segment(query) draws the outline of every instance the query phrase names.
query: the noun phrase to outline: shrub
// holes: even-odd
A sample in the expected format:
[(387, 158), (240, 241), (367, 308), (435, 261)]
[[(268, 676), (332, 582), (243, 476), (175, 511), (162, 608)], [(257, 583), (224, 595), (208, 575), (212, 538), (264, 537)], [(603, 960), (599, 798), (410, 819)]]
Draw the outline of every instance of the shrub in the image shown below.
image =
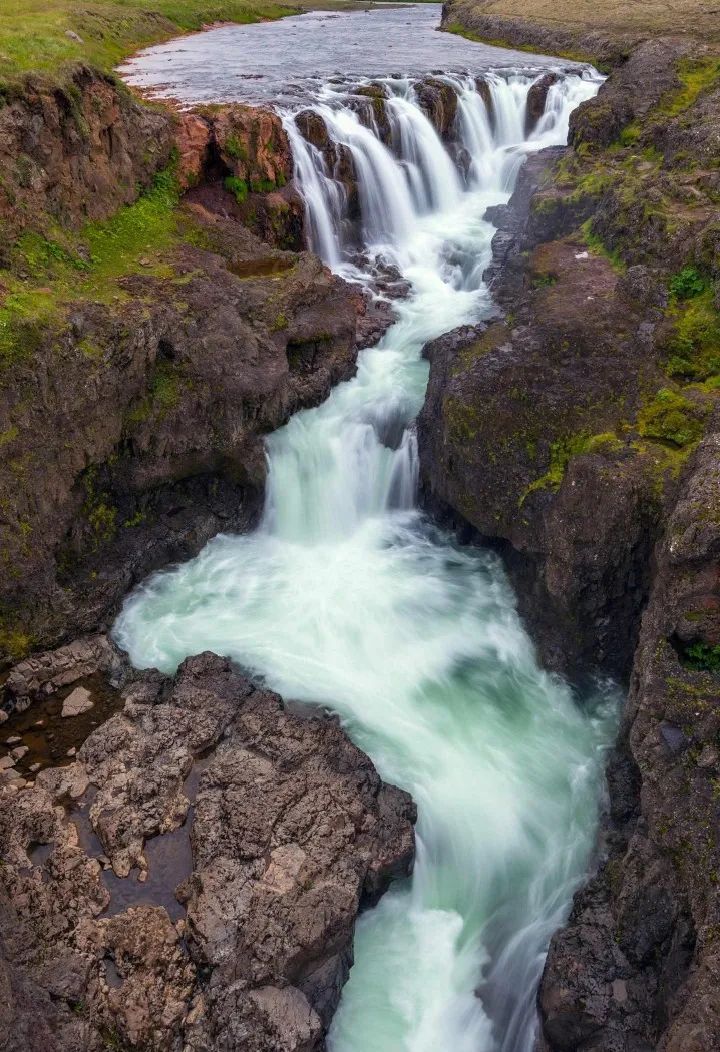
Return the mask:
[(670, 291), (677, 299), (684, 300), (690, 299), (701, 294), (705, 291), (707, 284), (704, 278), (696, 268), (691, 266), (686, 266), (670, 281)]

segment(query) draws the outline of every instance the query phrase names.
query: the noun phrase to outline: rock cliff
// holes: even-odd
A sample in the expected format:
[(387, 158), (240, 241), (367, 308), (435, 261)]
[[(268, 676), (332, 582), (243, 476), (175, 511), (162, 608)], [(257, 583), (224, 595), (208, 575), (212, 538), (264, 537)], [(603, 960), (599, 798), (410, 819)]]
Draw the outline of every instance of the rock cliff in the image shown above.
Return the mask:
[(112, 79), (81, 67), (62, 88), (29, 77), (0, 110), (0, 219), (7, 245), (0, 266), (0, 543), (3, 565), (0, 586), (0, 661), (100, 626), (132, 584), (156, 566), (194, 554), (218, 529), (247, 527), (261, 506), (265, 470), (262, 437), (300, 408), (318, 403), (354, 370), (357, 325), (365, 307), (359, 296), (307, 252), (293, 251), (302, 243), (302, 209), (291, 184), (292, 161), (281, 123), (274, 113), (237, 106), (187, 116), (142, 106)]
[[(461, 529), (499, 547), (519, 588), (521, 608), (546, 664), (580, 677), (593, 668), (631, 683), (619, 740), (608, 767), (609, 807), (597, 873), (576, 897), (569, 923), (553, 939), (540, 992), (543, 1048), (553, 1052), (714, 1049), (720, 1041), (716, 944), (719, 756), (717, 748), (720, 651), (717, 514), (720, 479), (718, 472), (717, 348), (720, 344), (716, 163), (720, 90), (718, 54), (696, 41), (645, 38), (629, 43), (611, 35), (606, 57), (624, 55), (595, 100), (578, 108), (571, 121), (571, 149), (530, 158), (509, 207), (495, 211), (494, 261), (488, 273), (499, 315), (483, 326), (450, 334), (426, 348), (431, 365), (427, 400), (419, 422), (422, 478), (427, 502)], [(465, 26), (490, 37), (484, 4), (474, 4)], [(496, 27), (500, 40), (536, 44), (513, 20), (513, 32)], [(541, 22), (547, 49), (565, 50), (556, 31)], [(462, 4), (452, 3), (447, 11), (462, 18)]]

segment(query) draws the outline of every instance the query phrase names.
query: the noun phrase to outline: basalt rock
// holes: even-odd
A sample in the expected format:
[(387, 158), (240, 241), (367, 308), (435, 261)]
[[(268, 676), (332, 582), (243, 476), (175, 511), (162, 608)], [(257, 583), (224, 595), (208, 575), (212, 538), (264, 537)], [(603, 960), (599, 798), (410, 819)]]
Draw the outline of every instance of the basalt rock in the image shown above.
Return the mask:
[[(33, 789), (0, 788), (0, 909), (3, 921), (0, 954), (5, 1052), (103, 1050), (111, 1033), (114, 1044), (167, 1052), (242, 1049), (318, 1052), (352, 960), (353, 929), (360, 908), (377, 900), (393, 878), (406, 875), (412, 863), (414, 807), (406, 793), (382, 783), (368, 758), (351, 744), (335, 718), (290, 714), (278, 696), (253, 686), (225, 660), (206, 653), (185, 662), (174, 681), (153, 672), (139, 675), (126, 689), (124, 710), (92, 733), (70, 767), (42, 771)], [(154, 897), (152, 847), (158, 838), (189, 840), (192, 848), (188, 872), (174, 873), (188, 916), (174, 920)], [(146, 880), (110, 874), (108, 859), (119, 875), (136, 865)], [(33, 1012), (32, 1034), (26, 1025), (26, 1012)]]
[(157, 170), (169, 164), (175, 134), (171, 116), (139, 105), (128, 93), (118, 91), (111, 78), (85, 67), (78, 67), (64, 86), (44, 81), (40, 76), (28, 76), (23, 84), (10, 91), (0, 110), (0, 222), (4, 252), (25, 228), (49, 221), (77, 227), (87, 219), (104, 219), (122, 205), (135, 201), (138, 186), (149, 187)]
[(657, 569), (634, 664), (632, 684), (614, 766), (626, 775), (612, 780), (609, 848), (599, 872), (577, 896), (568, 925), (553, 938), (539, 997), (547, 1046), (553, 1052), (581, 1048), (623, 1052), (629, 1047), (666, 1052), (701, 1052), (720, 1044), (720, 1007), (716, 996), (720, 979), (720, 956), (716, 937), (720, 900), (714, 875), (720, 863), (717, 835), (718, 803), (714, 787), (719, 773), (720, 683), (716, 667), (704, 660), (720, 636), (719, 530), (717, 512), (720, 505), (720, 438), (717, 423), (699, 449), (657, 551)]
[(359, 99), (356, 106), (360, 120), (366, 126), (375, 130), (379, 139), (386, 145), (390, 144), (392, 137), (392, 130), (386, 107), (386, 89), (380, 84), (368, 84), (356, 88), (354, 93)]
[(442, 139), (446, 141), (451, 137), (457, 111), (457, 105), (458, 101), (456, 92), (452, 85), (435, 78), (426, 78), (417, 85), (415, 89), (419, 105)]
[(490, 321), (482, 331), (462, 332), (436, 342), (426, 350), (431, 362), (429, 386), (418, 429), (425, 497), (436, 507), (452, 509), (484, 537), (500, 545), (518, 584), (523, 609), (549, 665), (571, 672), (595, 664), (626, 674), (634, 645), (627, 623), (635, 624), (647, 593), (649, 553), (658, 522), (650, 465), (611, 439), (616, 429), (633, 410), (633, 391), (661, 379), (646, 314), (625, 300), (619, 276), (605, 258), (589, 253), (574, 235), (536, 245), (530, 215), (533, 196), (553, 155), (532, 159), (523, 173), (510, 208), (493, 214), (500, 226), (494, 245), (498, 254), (490, 279), (498, 304), (513, 310), (513, 317)]
[[(141, 274), (125, 279), (124, 301), (117, 305), (78, 301), (65, 320), (50, 328), (28, 358), (4, 369), (0, 393), (0, 425), (6, 438), (0, 484), (5, 510), (0, 529), (7, 572), (0, 586), (2, 603), (35, 644), (51, 645), (68, 636), (96, 630), (135, 581), (171, 559), (192, 556), (218, 529), (247, 527), (261, 506), (265, 469), (263, 435), (287, 420), (296, 409), (322, 401), (334, 383), (353, 374), (357, 295), (309, 254), (282, 253), (259, 241), (238, 223), (194, 204), (186, 213), (206, 248), (182, 243), (167, 257), (175, 281)], [(5, 643), (11, 654), (17, 633), (6, 628)]]
[(531, 86), (527, 95), (525, 131), (526, 136), (530, 135), (545, 111), (548, 94), (552, 86), (560, 79), (557, 73), (552, 72), (544, 75)]
[(233, 177), (245, 183), (248, 189), (265, 190), (286, 185), (292, 177), (293, 167), (289, 143), (280, 118), (273, 110), (241, 105), (231, 105), (223, 108), (211, 118), (214, 140), (220, 155)]

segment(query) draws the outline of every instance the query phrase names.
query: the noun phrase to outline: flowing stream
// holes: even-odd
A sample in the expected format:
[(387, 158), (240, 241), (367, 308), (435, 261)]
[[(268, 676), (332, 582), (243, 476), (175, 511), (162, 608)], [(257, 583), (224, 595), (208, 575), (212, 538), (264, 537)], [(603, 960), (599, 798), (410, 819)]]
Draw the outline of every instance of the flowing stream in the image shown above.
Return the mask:
[(357, 281), (378, 261), (397, 268), (412, 287), (409, 297), (397, 304), (399, 318), (376, 348), (361, 352), (356, 378), (337, 387), (321, 407), (300, 413), (267, 440), (269, 475), (263, 522), (250, 536), (218, 536), (192, 562), (155, 576), (128, 598), (114, 631), (136, 665), (173, 671), (185, 656), (207, 649), (233, 657), (287, 697), (324, 705), (339, 713), (352, 738), (370, 754), (383, 777), (408, 789), (418, 804), (417, 858), (412, 879), (396, 884), (356, 927), (355, 961), (328, 1039), (331, 1052), (531, 1052), (536, 1028), (535, 994), (551, 933), (566, 917), (573, 892), (585, 872), (594, 839), (604, 752), (613, 732), (616, 704), (609, 688), (581, 698), (539, 668), (501, 567), (491, 553), (460, 547), (416, 507), (417, 451), (412, 422), (422, 403), (428, 370), (420, 351), (427, 340), (486, 314), (491, 304), (481, 276), (490, 259), (491, 225), (483, 218), (487, 207), (507, 200), (526, 151), (565, 142), (571, 108), (597, 91), (598, 79), (589, 71), (566, 71), (550, 90), (544, 116), (526, 138), (527, 90), (544, 69), (485, 71), (483, 91), (469, 74), (443, 75), (458, 97), (452, 147), (444, 144), (418, 105), (414, 76), (374, 78), (387, 92), (388, 135), (361, 114), (346, 83), (320, 85), (311, 105), (324, 120), (334, 145), (348, 149), (360, 182), (359, 213), (351, 217), (347, 195), (323, 154), (301, 136), (290, 109), (284, 115), (307, 208), (309, 240), (331, 266)]

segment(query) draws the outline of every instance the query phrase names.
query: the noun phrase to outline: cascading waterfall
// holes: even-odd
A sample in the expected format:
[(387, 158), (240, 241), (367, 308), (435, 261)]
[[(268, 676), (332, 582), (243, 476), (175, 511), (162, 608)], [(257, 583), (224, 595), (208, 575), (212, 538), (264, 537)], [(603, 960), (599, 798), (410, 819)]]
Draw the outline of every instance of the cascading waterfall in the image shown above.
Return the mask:
[(290, 111), (285, 118), (307, 207), (308, 239), (330, 265), (354, 280), (364, 280), (363, 259), (396, 267), (411, 286), (411, 295), (397, 305), (398, 319), (377, 347), (361, 353), (356, 378), (336, 388), (323, 406), (300, 413), (267, 440), (269, 479), (263, 522), (251, 536), (218, 536), (190, 563), (152, 578), (128, 599), (114, 631), (136, 665), (172, 671), (187, 654), (210, 649), (238, 660), (287, 697), (326, 705), (340, 714), (353, 739), (371, 755), (383, 777), (409, 789), (418, 805), (417, 858), (412, 880), (398, 884), (357, 925), (355, 962), (328, 1040), (335, 1052), (531, 1052), (535, 1031), (534, 997), (550, 935), (563, 921), (593, 843), (604, 749), (612, 733), (615, 704), (610, 689), (582, 699), (538, 668), (500, 566), (489, 552), (461, 549), (416, 508), (417, 451), (411, 423), (422, 402), (428, 370), (419, 353), (425, 341), (482, 316), (490, 304), (481, 275), (490, 258), (491, 225), (483, 218), (488, 206), (506, 201), (526, 152), (566, 140), (569, 112), (598, 87), (592, 75), (568, 74), (552, 87), (539, 126), (525, 138), (526, 101), (531, 75), (488, 75), (489, 108), (470, 77), (447, 77), (458, 97), (453, 152), (447, 150), (418, 104), (412, 79), (386, 79), (389, 138), (361, 120), (347, 90), (334, 84), (314, 103), (334, 145), (349, 150), (359, 183), (359, 219), (348, 216), (348, 195), (321, 151), (302, 138)]

